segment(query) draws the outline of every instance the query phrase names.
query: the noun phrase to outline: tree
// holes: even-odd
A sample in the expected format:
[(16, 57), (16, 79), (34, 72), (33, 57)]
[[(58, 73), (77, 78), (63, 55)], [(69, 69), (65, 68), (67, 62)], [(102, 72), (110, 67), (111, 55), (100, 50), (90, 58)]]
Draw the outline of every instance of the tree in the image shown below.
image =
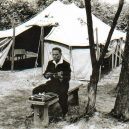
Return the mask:
[(127, 31), (126, 40), (124, 54), (123, 58), (121, 71), (119, 81), (117, 87), (119, 87), (116, 100), (115, 103), (115, 105), (112, 111), (111, 110), (111, 115), (112, 115), (117, 118), (122, 120), (125, 121), (129, 120), (129, 16), (128, 18), (128, 27)]
[(12, 18), (14, 13), (15, 13), (17, 17), (14, 19), (17, 21), (16, 25), (20, 24), (20, 23), (24, 22), (28, 19), (30, 18), (37, 13), (37, 10), (33, 7), (32, 7), (30, 3), (19, 0), (15, 3), (14, 1), (14, 3), (10, 1), (4, 0), (6, 1), (1, 2), (0, 11), (0, 29), (5, 29), (9, 28), (8, 29), (12, 27)]
[[(117, 5), (112, 5), (105, 3), (101, 3), (100, 1), (94, 0), (93, 5), (92, 4), (93, 9), (91, 10), (93, 10), (93, 14), (106, 23), (106, 24), (111, 25), (114, 17), (115, 15), (116, 10), (117, 12)], [(126, 12), (128, 12), (129, 10), (129, 4), (127, 3), (125, 4), (124, 4), (121, 14), (118, 20), (118, 22), (116, 26), (117, 29), (120, 30), (125, 31), (127, 26), (126, 20), (125, 17)]]
[(122, 10), (123, 4), (124, 4), (124, 0), (120, 0), (119, 3), (118, 9), (113, 20), (113, 22), (107, 38), (107, 40), (101, 55), (98, 61), (96, 60), (95, 49), (94, 39), (93, 30), (92, 20), (91, 7), (91, 0), (85, 0), (85, 5), (87, 18), (87, 22), (88, 32), (90, 48), (90, 52), (92, 64), (92, 69), (93, 67), (92, 73), (89, 84), (88, 85), (88, 103), (87, 105), (85, 114), (88, 115), (93, 115), (93, 114), (95, 110), (96, 94), (97, 90), (97, 86), (99, 79), (99, 70), (103, 60), (104, 60), (104, 58), (106, 54), (106, 52), (110, 43), (111, 38), (119, 17)]

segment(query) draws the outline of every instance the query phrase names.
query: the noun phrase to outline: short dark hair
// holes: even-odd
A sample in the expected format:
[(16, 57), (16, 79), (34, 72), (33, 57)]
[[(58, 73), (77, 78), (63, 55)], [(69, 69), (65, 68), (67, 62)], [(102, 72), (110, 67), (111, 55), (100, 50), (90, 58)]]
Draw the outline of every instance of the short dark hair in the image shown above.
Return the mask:
[(62, 52), (62, 51), (59, 47), (55, 47), (51, 50), (53, 51), (54, 50), (58, 50), (61, 54)]

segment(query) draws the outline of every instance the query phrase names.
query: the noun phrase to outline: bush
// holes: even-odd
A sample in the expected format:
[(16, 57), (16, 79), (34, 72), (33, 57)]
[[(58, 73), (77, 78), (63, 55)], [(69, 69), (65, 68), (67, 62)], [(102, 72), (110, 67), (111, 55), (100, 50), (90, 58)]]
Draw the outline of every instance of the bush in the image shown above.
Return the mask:
[(26, 20), (30, 18), (37, 13), (37, 10), (32, 7), (28, 2), (24, 2), (19, 0), (18, 2), (14, 3), (10, 2), (6, 0), (7, 1), (3, 1), (1, 4), (0, 9), (0, 28), (1, 30), (6, 29), (8, 29), (12, 27), (12, 20), (15, 19), (15, 25), (17, 25), (21, 23), (26, 21)]
[[(113, 21), (113, 19), (117, 10), (118, 6), (119, 5), (111, 5), (103, 3), (100, 3), (96, 1), (97, 2), (94, 2), (92, 10), (93, 10), (93, 14), (95, 15), (100, 19), (107, 24), (111, 26), (111, 25)], [(126, 17), (127, 13), (128, 11), (129, 13), (129, 4), (124, 4), (123, 9), (118, 20), (117, 26), (115, 27), (119, 30), (121, 30), (125, 32), (127, 27), (127, 22), (125, 21), (127, 21), (125, 17)]]

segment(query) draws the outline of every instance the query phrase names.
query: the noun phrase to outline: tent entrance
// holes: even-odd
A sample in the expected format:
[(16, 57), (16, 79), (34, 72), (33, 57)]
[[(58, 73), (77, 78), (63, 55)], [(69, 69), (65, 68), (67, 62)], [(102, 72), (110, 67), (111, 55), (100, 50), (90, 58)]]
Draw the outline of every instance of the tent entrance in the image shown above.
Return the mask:
[[(16, 36), (15, 40), (16, 44), (15, 42), (14, 55), (15, 55), (14, 60), (14, 70), (21, 70), (23, 69), (34, 68), (35, 66), (36, 59), (37, 61), (38, 67), (41, 66), (41, 50), (40, 39), (41, 31), (41, 27), (35, 26), (33, 26), (33, 27), (29, 29), (17, 36)], [(5, 62), (2, 68), (4, 70), (10, 70), (11, 68), (11, 57), (12, 49), (10, 49), (10, 50), (7, 57)], [(45, 27), (44, 30), (44, 36), (45, 36), (49, 33), (52, 28), (53, 27)]]

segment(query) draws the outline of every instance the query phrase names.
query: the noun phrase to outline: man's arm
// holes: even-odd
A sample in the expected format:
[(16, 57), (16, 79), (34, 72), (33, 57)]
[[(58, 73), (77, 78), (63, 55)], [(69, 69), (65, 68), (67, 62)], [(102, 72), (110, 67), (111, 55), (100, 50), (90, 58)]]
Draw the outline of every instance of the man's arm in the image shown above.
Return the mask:
[(52, 72), (50, 70), (51, 65), (50, 67), (50, 61), (49, 61), (46, 69), (43, 75), (44, 75), (45, 78), (48, 79), (52, 77)]
[(71, 76), (71, 71), (70, 64), (68, 62), (67, 65), (65, 65), (63, 73), (63, 80), (68, 82), (70, 80)]

